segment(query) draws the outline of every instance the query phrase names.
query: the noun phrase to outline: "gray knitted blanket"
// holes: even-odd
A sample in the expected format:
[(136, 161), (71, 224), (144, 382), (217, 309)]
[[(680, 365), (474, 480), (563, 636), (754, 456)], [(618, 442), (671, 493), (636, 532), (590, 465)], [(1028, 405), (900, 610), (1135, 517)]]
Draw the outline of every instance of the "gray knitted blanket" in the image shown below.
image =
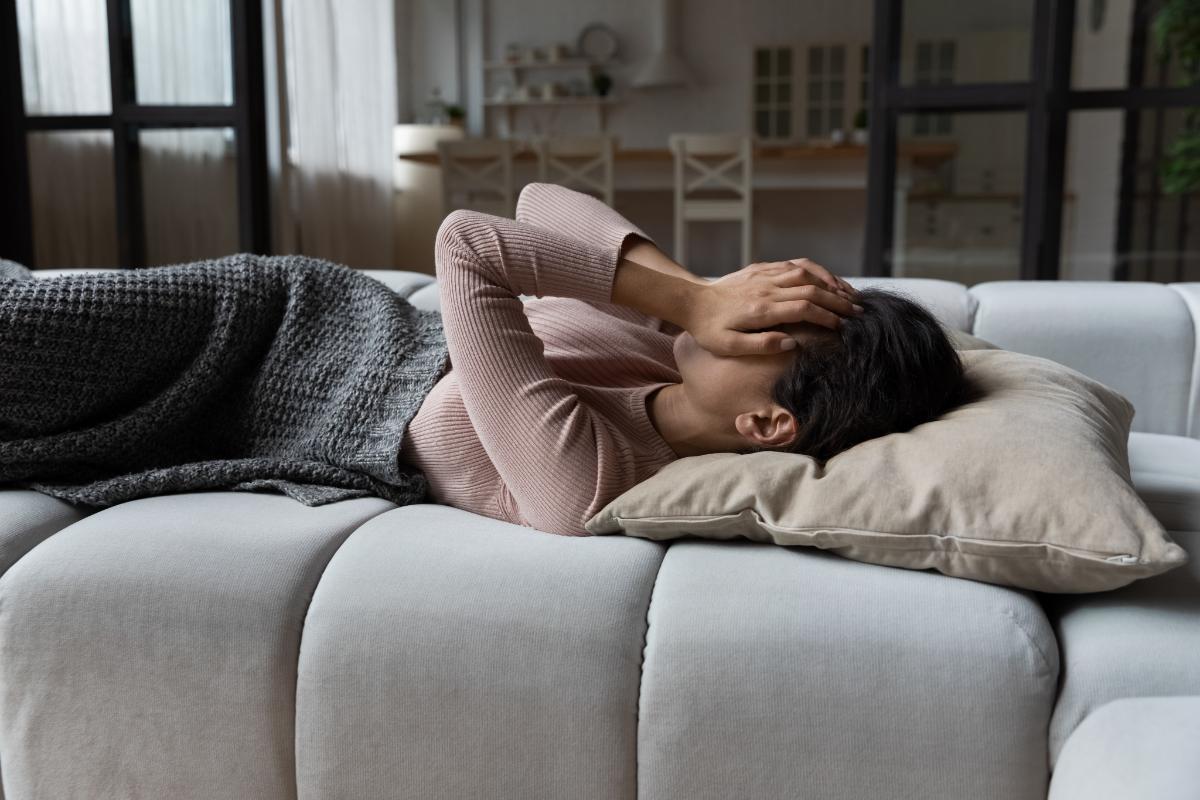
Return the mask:
[(0, 262), (0, 483), (30, 488), (78, 504), (102, 507), (138, 497), (195, 490), (278, 490), (308, 506), (375, 494), (398, 504), (420, 502), (426, 495), (425, 476), (398, 461), (403, 434), (425, 397), (449, 365), (440, 314), (415, 308), (381, 283), (350, 268), (312, 258), (240, 256), (173, 266), (33, 279), (25, 268)]

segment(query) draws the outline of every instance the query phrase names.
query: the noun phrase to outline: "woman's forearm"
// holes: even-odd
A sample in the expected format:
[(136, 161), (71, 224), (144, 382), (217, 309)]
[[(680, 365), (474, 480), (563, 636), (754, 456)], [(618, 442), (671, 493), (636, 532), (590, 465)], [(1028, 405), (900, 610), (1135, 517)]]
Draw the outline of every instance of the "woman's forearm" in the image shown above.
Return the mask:
[(661, 251), (654, 243), (639, 236), (634, 235), (629, 238), (627, 246), (623, 254), (625, 258), (648, 267), (662, 273), (697, 283), (707, 283), (704, 279), (694, 275), (684, 267)]
[(686, 329), (690, 314), (708, 283), (681, 269), (675, 270), (648, 265), (632, 259), (628, 255), (619, 262), (614, 275), (611, 302), (628, 307), (645, 314), (674, 324)]

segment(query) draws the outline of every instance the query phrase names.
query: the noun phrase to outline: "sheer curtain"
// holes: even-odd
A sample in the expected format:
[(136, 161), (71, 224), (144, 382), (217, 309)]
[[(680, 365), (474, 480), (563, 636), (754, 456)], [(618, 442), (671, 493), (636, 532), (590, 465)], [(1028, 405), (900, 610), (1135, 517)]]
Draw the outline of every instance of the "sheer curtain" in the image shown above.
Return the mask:
[[(238, 251), (237, 188), (237, 152), (233, 129), (196, 128), (175, 130), (143, 130), (139, 135), (145, 228), (146, 263), (166, 264), (224, 255)], [(137, 102), (155, 105), (227, 105), (233, 102), (230, 0), (130, 0)]]
[(283, 0), (284, 54), (287, 89), (291, 218), (297, 251), (360, 267), (391, 267), (392, 130), (397, 118), (394, 0), (356, 0), (350, 3), (333, 0)]
[[(35, 258), (39, 266), (66, 266), (77, 265), (116, 266), (117, 256), (113, 192), (111, 132), (97, 131), (36, 133), (28, 137)], [(16, 0), (23, 85), (27, 114), (108, 114), (111, 108), (107, 38), (107, 18), (104, 0)]]
[[(268, 103), (285, 114), (271, 135), (287, 144), (287, 163), (272, 171), (282, 230), (275, 246), (362, 267), (391, 266), (391, 131), (397, 115), (393, 0), (262, 0), (269, 34), (279, 26), (268, 45)], [(237, 251), (236, 152), (232, 129), (143, 131), (140, 136), (148, 263), (170, 263)], [(107, 131), (34, 134), (29, 139), (36, 264), (41, 267), (117, 265), (111, 134)], [(147, 104), (223, 104), (231, 102), (233, 90), (229, 0), (131, 0), (137, 98)], [(106, 0), (17, 0), (25, 104), (29, 114), (107, 114), (110, 110)]]

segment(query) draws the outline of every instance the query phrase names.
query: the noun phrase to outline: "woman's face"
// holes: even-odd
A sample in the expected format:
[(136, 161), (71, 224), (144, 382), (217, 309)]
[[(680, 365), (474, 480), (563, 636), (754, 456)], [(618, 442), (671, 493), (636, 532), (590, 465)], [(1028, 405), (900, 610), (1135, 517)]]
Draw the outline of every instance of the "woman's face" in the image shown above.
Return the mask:
[(676, 336), (673, 351), (682, 383), (694, 404), (720, 418), (730, 418), (758, 406), (773, 403), (771, 387), (790, 365), (798, 350), (815, 337), (837, 334), (832, 331), (810, 323), (798, 323), (776, 327), (791, 334), (797, 341), (797, 349), (765, 355), (743, 356), (723, 356), (712, 353), (698, 344), (693, 336), (686, 331)]
[(682, 383), (696, 406), (720, 416), (732, 416), (740, 413), (747, 402), (757, 403), (770, 396), (770, 386), (787, 367), (794, 355), (795, 350), (766, 355), (744, 356), (725, 356), (717, 355), (700, 346), (692, 335), (685, 331), (677, 336), (673, 348)]

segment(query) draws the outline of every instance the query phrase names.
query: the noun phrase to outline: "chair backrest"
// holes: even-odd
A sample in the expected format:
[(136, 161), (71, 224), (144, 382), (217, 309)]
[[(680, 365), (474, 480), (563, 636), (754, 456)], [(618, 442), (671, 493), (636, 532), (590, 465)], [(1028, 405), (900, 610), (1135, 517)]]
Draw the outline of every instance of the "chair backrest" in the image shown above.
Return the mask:
[(669, 146), (674, 156), (676, 192), (679, 199), (686, 200), (696, 192), (711, 190), (726, 190), (749, 203), (752, 194), (753, 144), (750, 136), (739, 134), (695, 134), (677, 133), (669, 136)]
[(462, 208), (486, 212), (508, 217), (513, 216), (515, 195), (512, 164), (514, 143), (506, 139), (462, 139), (437, 142), (442, 170), (443, 200), (443, 212), (448, 213), (453, 210)]
[(674, 255), (676, 260), (686, 264), (688, 256), (687, 223), (691, 221), (737, 221), (741, 223), (741, 258), (743, 265), (751, 263), (753, 254), (753, 145), (751, 137), (741, 134), (692, 134), (678, 133), (670, 135), (668, 140), (674, 163)]
[(538, 156), (540, 181), (556, 183), (578, 190), (595, 194), (608, 205), (613, 205), (613, 193), (614, 137), (607, 135), (595, 136), (547, 137), (536, 140), (535, 145)]

